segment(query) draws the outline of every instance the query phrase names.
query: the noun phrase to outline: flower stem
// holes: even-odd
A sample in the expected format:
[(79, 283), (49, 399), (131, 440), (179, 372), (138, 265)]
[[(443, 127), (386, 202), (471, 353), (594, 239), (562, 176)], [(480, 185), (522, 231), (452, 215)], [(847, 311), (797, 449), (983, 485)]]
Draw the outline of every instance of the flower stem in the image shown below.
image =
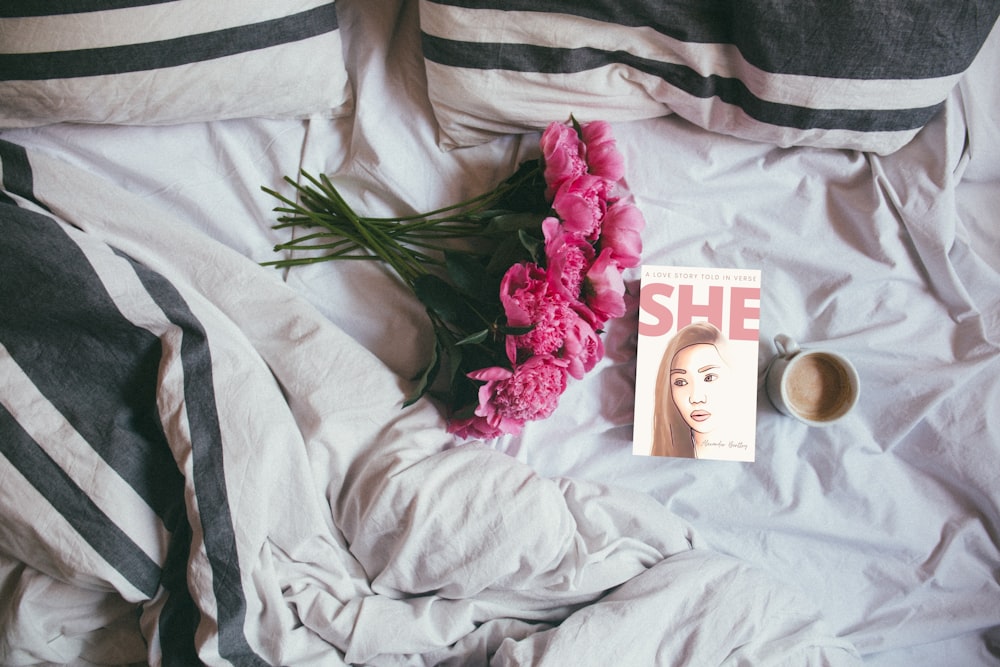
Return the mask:
[[(275, 251), (330, 251), (325, 254), (309, 258), (288, 258), (264, 263), (272, 266), (283, 267), (314, 263), (327, 260), (376, 258), (386, 263), (412, 288), (417, 279), (428, 272), (428, 267), (441, 266), (443, 262), (430, 253), (439, 254), (450, 248), (443, 242), (455, 239), (481, 236), (492, 218), (490, 211), (512, 192), (540, 174), (540, 167), (520, 171), (490, 191), (455, 204), (438, 208), (428, 212), (398, 217), (366, 217), (357, 214), (325, 174), (316, 177), (302, 170), (303, 184), (285, 177), (298, 194), (299, 203), (267, 187), (261, 188), (284, 204), (274, 209), (280, 216), (274, 229), (302, 227), (318, 227), (326, 231), (312, 233), (274, 247)], [(339, 240), (312, 243), (327, 238)]]

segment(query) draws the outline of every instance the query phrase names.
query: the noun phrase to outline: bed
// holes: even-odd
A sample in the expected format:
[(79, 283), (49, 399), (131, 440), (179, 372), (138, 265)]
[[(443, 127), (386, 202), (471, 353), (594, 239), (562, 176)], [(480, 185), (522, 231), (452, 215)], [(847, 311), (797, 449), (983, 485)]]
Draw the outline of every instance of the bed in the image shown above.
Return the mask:
[[(536, 2), (303, 0), (59, 3), (40, 13), (24, 1), (0, 7), (0, 366), (0, 664), (210, 665), (991, 665), (1000, 659), (1000, 103), (998, 4), (905, 2), (771, 3)], [(488, 191), (538, 153), (540, 131), (570, 117), (609, 122), (625, 162), (628, 187), (644, 216), (643, 263), (761, 269), (760, 377), (779, 333), (847, 355), (859, 369), (862, 399), (848, 418), (826, 428), (809, 427), (776, 412), (758, 385), (756, 460), (748, 464), (632, 455), (638, 267), (625, 270), (626, 312), (605, 327), (603, 356), (590, 373), (569, 383), (553, 415), (495, 439), (463, 439), (448, 433), (441, 409), (428, 397), (402, 407), (432, 347), (433, 331), (422, 305), (392, 272), (373, 262), (323, 262), (281, 269), (265, 266), (292, 232), (276, 227), (275, 200), (261, 187), (296, 196), (285, 176), (326, 173), (356, 209), (381, 217), (426, 211)]]

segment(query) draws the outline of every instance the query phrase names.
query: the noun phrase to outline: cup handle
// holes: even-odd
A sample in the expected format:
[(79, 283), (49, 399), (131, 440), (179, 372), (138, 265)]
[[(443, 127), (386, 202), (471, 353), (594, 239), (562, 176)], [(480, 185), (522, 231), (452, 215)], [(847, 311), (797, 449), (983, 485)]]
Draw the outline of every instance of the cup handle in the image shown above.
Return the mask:
[(799, 345), (790, 337), (784, 334), (779, 334), (774, 337), (774, 343), (777, 348), (779, 356), (784, 357), (792, 357), (800, 351)]

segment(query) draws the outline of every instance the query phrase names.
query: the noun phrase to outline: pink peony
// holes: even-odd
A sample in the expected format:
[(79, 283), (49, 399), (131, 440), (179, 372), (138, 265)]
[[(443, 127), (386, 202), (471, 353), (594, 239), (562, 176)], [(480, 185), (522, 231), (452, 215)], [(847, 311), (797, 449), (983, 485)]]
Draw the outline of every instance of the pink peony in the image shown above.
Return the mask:
[(547, 184), (545, 196), (549, 202), (561, 185), (586, 173), (588, 166), (585, 156), (586, 148), (574, 129), (562, 123), (551, 123), (542, 134), (540, 144), (544, 165), (544, 178)]
[(558, 219), (551, 217), (543, 220), (542, 227), (545, 243), (545, 251), (547, 271), (550, 281), (558, 291), (571, 301), (579, 299), (585, 273), (596, 255), (592, 245), (577, 235), (567, 233)]
[(603, 223), (600, 244), (601, 248), (610, 250), (612, 259), (623, 269), (637, 266), (640, 262), (642, 246), (641, 233), (645, 226), (645, 221), (643, 215), (637, 207), (630, 203), (620, 201), (608, 207)]
[(567, 372), (576, 379), (581, 379), (604, 357), (604, 347), (601, 338), (591, 325), (581, 317), (577, 317), (571, 332), (567, 337), (562, 357), (567, 363)]
[(623, 178), (625, 171), (623, 157), (617, 148), (610, 124), (605, 121), (593, 121), (582, 125), (581, 131), (583, 143), (586, 147), (586, 159), (590, 173), (604, 178), (612, 182), (617, 182)]
[(562, 220), (567, 231), (577, 234), (590, 241), (594, 241), (600, 236), (603, 221), (608, 204), (608, 184), (606, 180), (596, 176), (586, 174), (573, 180), (565, 182), (556, 193), (553, 200), (553, 208)]
[(489, 423), (487, 419), (478, 415), (473, 415), (472, 417), (461, 419), (449, 419), (447, 427), (447, 431), (464, 439), (475, 438), (473, 439), (489, 440), (499, 437), (505, 433), (499, 428)]
[(475, 425), (476, 430), (487, 431), (489, 427), (503, 433), (518, 434), (526, 421), (548, 418), (555, 409), (567, 383), (566, 363), (550, 355), (538, 355), (530, 358), (523, 363), (514, 365), (513, 370), (497, 367), (470, 372), (467, 377), (486, 382), (479, 389), (479, 404), (474, 413), (486, 423)]
[(516, 327), (535, 326), (529, 333), (506, 336), (507, 355), (512, 363), (518, 363), (518, 350), (524, 350), (534, 355), (555, 354), (562, 348), (572, 325), (577, 317), (569, 302), (552, 286), (546, 271), (534, 264), (519, 263), (510, 267), (501, 280), (500, 297), (509, 326)]
[(587, 273), (584, 281), (583, 294), (583, 301), (596, 318), (593, 323), (599, 326), (609, 319), (623, 316), (626, 310), (624, 299), (625, 287), (620, 268), (613, 260), (611, 250), (606, 248), (598, 256)]

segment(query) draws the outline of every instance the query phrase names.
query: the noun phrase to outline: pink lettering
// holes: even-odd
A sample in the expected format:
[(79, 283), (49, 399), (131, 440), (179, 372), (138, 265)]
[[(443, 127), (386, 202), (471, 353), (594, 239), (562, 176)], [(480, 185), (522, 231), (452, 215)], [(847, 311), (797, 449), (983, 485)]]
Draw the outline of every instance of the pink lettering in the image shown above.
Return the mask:
[(673, 325), (673, 315), (668, 305), (660, 302), (656, 297), (670, 298), (673, 293), (673, 285), (659, 283), (652, 283), (643, 287), (640, 294), (640, 309), (658, 320), (654, 323), (639, 322), (639, 334), (645, 336), (660, 336), (668, 333)]
[[(760, 312), (759, 304), (760, 294), (760, 288), (740, 287), (733, 287), (731, 291), (730, 340), (756, 340), (758, 336)], [(759, 323), (752, 328), (747, 326), (747, 320), (755, 320)], [(751, 301), (757, 301), (758, 305), (747, 305)]]
[(757, 340), (759, 336), (760, 301), (760, 288), (713, 285), (708, 288), (707, 298), (700, 302), (696, 302), (694, 286), (687, 284), (675, 285), (663, 283), (650, 283), (642, 287), (640, 295), (640, 311), (647, 316), (647, 322), (640, 317), (638, 332), (643, 336), (662, 336), (674, 330), (675, 323), (677, 331), (695, 321), (707, 320), (726, 333), (730, 340)]
[(694, 287), (689, 284), (681, 284), (679, 291), (677, 309), (677, 317), (678, 329), (682, 328), (693, 322), (695, 317), (701, 317), (705, 318), (721, 330), (725, 330), (723, 321), (724, 305), (724, 291), (722, 286), (710, 286), (709, 291), (708, 302), (703, 304), (694, 304)]

